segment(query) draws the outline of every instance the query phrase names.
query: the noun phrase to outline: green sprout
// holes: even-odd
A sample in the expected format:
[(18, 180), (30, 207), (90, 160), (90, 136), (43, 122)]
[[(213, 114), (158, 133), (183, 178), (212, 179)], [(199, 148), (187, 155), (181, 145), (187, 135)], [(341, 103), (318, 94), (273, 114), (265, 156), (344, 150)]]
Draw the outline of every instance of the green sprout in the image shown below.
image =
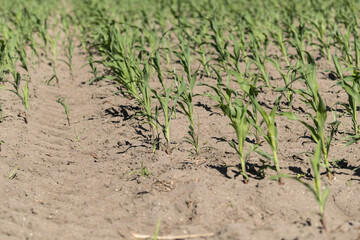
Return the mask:
[(15, 178), (17, 174), (17, 170), (19, 169), (19, 166), (16, 166), (10, 173), (8, 177), (9, 180), (11, 180)]
[(326, 186), (324, 190), (322, 190), (321, 183), (321, 175), (320, 171), (321, 161), (322, 147), (322, 143), (318, 141), (314, 155), (310, 160), (311, 165), (313, 173), (313, 186), (308, 183), (303, 181), (301, 178), (297, 177), (292, 177), (287, 175), (283, 175), (273, 176), (272, 179), (278, 179), (281, 177), (289, 178), (297, 181), (304, 185), (311, 192), (312, 192), (319, 206), (320, 210), (319, 214), (320, 216), (320, 221), (324, 230), (326, 231), (327, 229), (325, 221), (325, 214), (324, 216), (326, 202), (330, 192), (329, 188)]
[(69, 105), (68, 101), (65, 101), (65, 98), (59, 97), (57, 100), (57, 102), (61, 104), (63, 107), (65, 111), (68, 124), (69, 127), (70, 125), (69, 109)]
[(27, 80), (23, 88), (21, 89), (21, 93), (20, 91), (20, 87), (21, 77), (19, 72), (15, 71), (16, 72), (12, 72), (13, 78), (14, 78), (14, 82), (10, 82), (14, 89), (8, 89), (8, 91), (12, 92), (17, 95), (20, 99), (23, 105), (25, 110), (24, 115), (24, 120), (27, 125), (28, 121), (28, 115), (27, 115), (29, 107), (29, 91), (28, 82)]
[(328, 175), (328, 179), (332, 179), (332, 172), (328, 157), (329, 152), (331, 143), (340, 123), (339, 121), (334, 121), (331, 125), (331, 131), (329, 137), (326, 137), (325, 130), (325, 126), (327, 118), (327, 109), (324, 101), (321, 96), (319, 91), (319, 87), (316, 80), (316, 67), (312, 64), (308, 64), (304, 72), (303, 71), (303, 76), (307, 89), (294, 90), (294, 91), (302, 96), (301, 101), (312, 108), (316, 114), (307, 113), (308, 117), (312, 120), (313, 125), (306, 122), (297, 117), (297, 115), (293, 112), (286, 112), (280, 113), (289, 119), (298, 121), (304, 125), (310, 132), (313, 140), (317, 143), (321, 143), (324, 160)]
[[(187, 86), (183, 84), (179, 91), (176, 92), (175, 96), (171, 96), (175, 91), (173, 87), (174, 81), (170, 86), (164, 89), (163, 89), (162, 93), (158, 93), (156, 90), (152, 89), (151, 90), (158, 101), (160, 105), (160, 109), (162, 110), (164, 119), (164, 123), (160, 123), (159, 119), (157, 117), (156, 121), (161, 127), (166, 142), (165, 145), (166, 152), (169, 156), (171, 154), (170, 139), (170, 125), (171, 121), (174, 116), (179, 98)], [(172, 99), (172, 105), (171, 103), (170, 99), (171, 101)]]
[(249, 178), (246, 172), (246, 162), (249, 155), (257, 146), (251, 148), (251, 149), (246, 155), (244, 152), (244, 148), (247, 136), (249, 132), (250, 128), (250, 122), (254, 122), (248, 118), (248, 114), (251, 115), (248, 110), (249, 102), (245, 106), (244, 104), (235, 91), (228, 86), (221, 85), (221, 80), (218, 80), (218, 83), (216, 87), (211, 86), (206, 84), (202, 84), (209, 87), (216, 93), (214, 94), (204, 94), (217, 102), (220, 108), (224, 114), (228, 117), (231, 122), (230, 126), (231, 125), (235, 131), (237, 143), (234, 141), (230, 141), (229, 144), (237, 153), (240, 159), (241, 170), (241, 174), (243, 177), (243, 182), (247, 185)]
[(135, 175), (140, 176), (146, 178), (144, 177), (149, 177), (152, 173), (153, 175), (153, 173), (149, 171), (149, 169), (145, 166), (144, 165), (142, 162), (139, 170), (136, 170), (130, 173), (129, 175)]

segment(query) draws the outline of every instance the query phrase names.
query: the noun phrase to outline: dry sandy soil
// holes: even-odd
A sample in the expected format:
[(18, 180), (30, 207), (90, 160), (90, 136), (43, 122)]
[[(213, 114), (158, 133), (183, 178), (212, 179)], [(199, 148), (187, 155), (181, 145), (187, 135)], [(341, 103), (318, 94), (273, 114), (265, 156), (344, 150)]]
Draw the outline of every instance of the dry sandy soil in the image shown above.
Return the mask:
[[(130, 233), (153, 234), (157, 223), (161, 219), (159, 236), (213, 233), (213, 236), (196, 239), (360, 239), (360, 196), (359, 172), (353, 169), (359, 166), (360, 152), (357, 144), (344, 148), (341, 140), (350, 126), (349, 116), (339, 119), (344, 122), (330, 152), (330, 159), (347, 159), (336, 170), (335, 180), (329, 181), (323, 173), (323, 182), (332, 190), (326, 206), (327, 233), (322, 230), (319, 220), (317, 203), (309, 191), (297, 182), (289, 179), (284, 180), (285, 184), (281, 186), (268, 178), (276, 173), (269, 168), (265, 169), (265, 179), (258, 171), (262, 164), (260, 156), (252, 153), (247, 167), (251, 177), (248, 185), (243, 184), (238, 171), (224, 166), (239, 164), (238, 157), (226, 142), (236, 137), (227, 120), (208, 98), (197, 97), (195, 109), (200, 119), (200, 139), (203, 150), (201, 155), (195, 158), (188, 157), (191, 146), (182, 139), (186, 135), (188, 123), (185, 116), (178, 112), (172, 123), (173, 154), (169, 156), (159, 149), (154, 155), (148, 140), (149, 132), (134, 115), (135, 105), (134, 101), (112, 93), (117, 90), (116, 85), (106, 81), (91, 85), (86, 84), (93, 76), (88, 66), (81, 68), (86, 62), (86, 54), (78, 47), (74, 55), (75, 70), (73, 80), (66, 65), (59, 61), (58, 70), (60, 87), (43, 84), (52, 76), (52, 69), (45, 57), (31, 73), (29, 123), (25, 124), (22, 117), (17, 114), (22, 111), (21, 101), (11, 92), (2, 91), (0, 100), (4, 109), (4, 122), (0, 124), (3, 142), (0, 165), (0, 182), (1, 188), (0, 203), (0, 239), (134, 239)], [(297, 123), (278, 117), (279, 137), (279, 157), (283, 172), (294, 175), (303, 174), (306, 181), (311, 181), (309, 158), (301, 152), (313, 150), (315, 146), (305, 128)], [(346, 98), (337, 88), (330, 88), (333, 83), (328, 74), (318, 71), (318, 78), (321, 90), (328, 105), (333, 107), (337, 100)], [(71, 127), (67, 125), (64, 109), (56, 101), (59, 96), (69, 99)], [(271, 105), (276, 96), (267, 93), (260, 100), (266, 105)], [(142, 165), (151, 173), (148, 177), (139, 176), (136, 171), (140, 171)], [(300, 117), (306, 116), (301, 111), (302, 107), (297, 99), (294, 104)], [(8, 179), (9, 173), (19, 166), (14, 180)]]

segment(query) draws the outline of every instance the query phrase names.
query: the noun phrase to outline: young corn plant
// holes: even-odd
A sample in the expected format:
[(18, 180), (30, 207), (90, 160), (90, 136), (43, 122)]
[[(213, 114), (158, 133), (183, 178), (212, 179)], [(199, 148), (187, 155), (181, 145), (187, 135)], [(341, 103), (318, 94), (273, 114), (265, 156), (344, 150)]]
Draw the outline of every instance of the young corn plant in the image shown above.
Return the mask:
[(359, 141), (360, 139), (360, 135), (349, 135), (343, 139), (346, 140), (346, 144), (345, 145), (346, 147), (350, 145)]
[(312, 64), (308, 64), (306, 68), (302, 73), (307, 89), (293, 90), (297, 93), (302, 97), (301, 101), (312, 108), (315, 114), (307, 113), (308, 117), (312, 120), (313, 125), (310, 124), (298, 118), (296, 114), (292, 112), (286, 112), (280, 113), (289, 119), (298, 121), (304, 125), (310, 132), (313, 140), (317, 143), (321, 143), (321, 149), (323, 154), (324, 162), (326, 167), (329, 180), (333, 179), (332, 178), (332, 171), (329, 163), (328, 156), (331, 144), (331, 143), (340, 123), (339, 121), (334, 121), (331, 125), (331, 132), (329, 137), (326, 137), (325, 130), (327, 115), (327, 109), (325, 103), (322, 98), (319, 91), (319, 87), (316, 80), (316, 67)]
[(57, 101), (59, 103), (63, 106), (66, 116), (68, 124), (69, 127), (70, 125), (69, 109), (69, 105), (68, 101), (65, 101), (65, 98), (58, 98)]
[(249, 155), (257, 146), (251, 148), (251, 149), (246, 155), (244, 152), (244, 148), (247, 136), (249, 132), (250, 128), (250, 123), (248, 118), (248, 114), (252, 115), (248, 110), (249, 102), (245, 105), (236, 92), (236, 91), (227, 86), (224, 86), (221, 82), (219, 79), (216, 87), (205, 84), (201, 84), (211, 88), (216, 94), (204, 94), (212, 99), (217, 102), (224, 115), (228, 117), (231, 122), (231, 125), (235, 131), (237, 143), (234, 141), (230, 141), (229, 144), (237, 153), (240, 159), (240, 163), (241, 167), (240, 172), (243, 177), (243, 181), (246, 185), (249, 180), (246, 170), (246, 162)]
[(142, 73), (138, 62), (134, 59), (130, 57), (126, 56), (122, 58), (115, 53), (107, 52), (109, 60), (103, 63), (104, 65), (112, 70), (115, 76), (113, 80), (122, 86), (125, 90), (118, 91), (130, 99), (134, 98), (134, 96), (138, 93), (137, 86), (138, 81), (142, 78)]
[(293, 99), (293, 93), (294, 93), (291, 88), (292, 83), (297, 80), (297, 71), (298, 71), (300, 67), (300, 63), (298, 61), (295, 66), (291, 66), (289, 65), (285, 71), (285, 72), (282, 70), (280, 64), (279, 59), (273, 60), (275, 59), (269, 59), (269, 60), (281, 76), (284, 82), (284, 87), (277, 88), (276, 91), (281, 92), (286, 98), (288, 105), (291, 107)]
[(152, 94), (150, 86), (149, 87), (150, 78), (149, 71), (150, 73), (149, 66), (145, 65), (143, 70), (142, 73), (142, 79), (137, 80), (137, 87), (138, 91), (133, 95), (141, 109), (137, 114), (140, 115), (145, 118), (144, 122), (146, 122), (149, 126), (151, 132), (151, 136), (152, 142), (154, 145), (158, 140), (158, 126), (155, 121), (156, 117), (153, 112), (152, 109)]
[(80, 142), (80, 136), (88, 129), (84, 128), (80, 131), (77, 131), (75, 127), (74, 128), (74, 135), (76, 142)]
[(304, 23), (300, 23), (297, 29), (293, 26), (290, 26), (290, 30), (292, 35), (292, 41), (290, 41), (290, 44), (296, 49), (297, 53), (296, 57), (300, 60), (303, 65), (307, 64), (306, 63), (305, 44), (304, 46), (305, 38), (305, 25)]
[(283, 57), (288, 67), (290, 65), (290, 61), (289, 60), (287, 48), (285, 44), (284, 35), (284, 34), (281, 28), (279, 27), (273, 32), (272, 33), (272, 37), (277, 46), (280, 50), (283, 55)]
[(244, 51), (244, 42), (237, 40), (235, 36), (232, 33), (230, 36), (231, 41), (232, 39), (233, 47), (233, 51), (232, 55), (231, 53), (229, 54), (230, 58), (233, 63), (235, 70), (239, 73), (241, 73), (241, 70), (239, 64), (242, 58), (243, 57), (241, 57)]
[[(268, 158), (273, 160), (277, 174), (281, 174), (280, 171), (280, 167), (278, 157), (278, 135), (277, 128), (275, 120), (277, 113), (278, 107), (282, 96), (278, 97), (275, 102), (273, 107), (269, 114), (268, 114), (258, 102), (256, 98), (254, 93), (255, 89), (251, 86), (249, 93), (249, 97), (251, 101), (255, 106), (256, 110), (260, 113), (266, 125), (267, 129), (266, 135), (260, 125), (255, 124), (254, 128), (255, 127), (265, 139), (272, 151), (272, 157), (263, 151), (259, 152), (264, 156)], [(281, 186), (283, 183), (282, 178), (279, 178), (278, 181)]]
[(187, 46), (180, 45), (180, 51), (174, 51), (174, 53), (177, 57), (181, 66), (182, 66), (185, 73), (185, 75), (189, 83), (192, 81), (191, 64), (191, 55), (189, 47), (189, 44), (185, 45)]
[[(229, 73), (236, 77), (236, 80), (239, 86), (246, 94), (250, 94), (250, 88), (254, 89), (252, 92), (254, 98), (256, 99), (257, 95), (258, 95), (257, 86), (258, 77), (257, 75), (253, 75), (248, 78), (250, 79), (246, 79), (245, 76), (233, 71)], [(252, 113), (250, 114), (249, 115), (253, 121), (253, 126), (259, 126), (259, 122), (258, 113), (255, 102), (250, 101), (252, 106)], [(255, 127), (255, 136), (256, 144), (259, 145), (261, 144), (260, 135), (261, 135), (258, 129), (258, 128)], [(218, 78), (221, 77), (219, 76), (221, 75), (217, 74)]]
[(164, 83), (164, 79), (162, 70), (160, 64), (160, 57), (159, 50), (155, 52), (155, 56), (151, 58), (151, 65), (155, 70), (157, 74), (158, 78), (158, 79), (160, 82), (163, 88), (165, 88)]
[(261, 76), (267, 87), (272, 88), (271, 84), (270, 83), (270, 79), (269, 75), (266, 71), (266, 69), (265, 65), (268, 60), (268, 58), (266, 55), (262, 56), (260, 52), (261, 52), (258, 48), (258, 44), (254, 39), (253, 41), (252, 48), (253, 58), (250, 58), (251, 62), (255, 64), (257, 68), (260, 72)]
[[(336, 44), (335, 44), (339, 49), (344, 56), (345, 61), (348, 62), (352, 62), (353, 60), (352, 50), (351, 41), (351, 34), (353, 30), (351, 25), (349, 25), (344, 33), (338, 29), (334, 32), (333, 37)], [(355, 36), (355, 43), (357, 42)]]
[(326, 26), (326, 21), (320, 18), (319, 19), (311, 20), (312, 25), (315, 27), (316, 31), (316, 38), (319, 43), (311, 43), (311, 45), (317, 46), (320, 50), (322, 55), (328, 58), (329, 64), (331, 61), (331, 57), (330, 48), (332, 43), (332, 39), (329, 35), (325, 40)]
[(150, 172), (148, 168), (148, 167), (145, 166), (143, 162), (142, 162), (140, 166), (140, 169), (138, 170), (132, 171), (134, 172), (129, 173), (129, 175), (135, 175), (140, 176), (145, 178), (150, 176), (150, 175), (154, 173), (152, 172)]
[[(186, 89), (186, 85), (183, 84), (183, 85), (178, 92), (173, 87), (174, 82), (172, 82), (169, 87), (163, 89), (162, 93), (158, 93), (156, 90), (152, 89), (151, 90), (158, 101), (160, 105), (160, 109), (162, 110), (164, 119), (164, 123), (161, 123), (159, 119), (157, 117), (156, 121), (162, 129), (163, 135), (165, 139), (166, 143), (165, 144), (165, 152), (169, 155), (171, 154), (170, 139), (170, 124), (174, 114), (176, 110), (177, 103), (183, 91)], [(172, 96), (174, 92), (175, 94), (176, 95)], [(156, 111), (158, 111), (158, 108), (156, 108)]]
[(25, 49), (23, 47), (17, 46), (17, 51), (19, 58), (20, 62), (22, 63), (22, 67), (25, 69), (29, 76), (29, 79), (31, 79), (30, 72), (30, 70), (27, 59), (27, 55)]
[[(237, 82), (241, 88), (249, 98), (252, 104), (253, 109), (256, 115), (258, 111), (262, 117), (267, 129), (266, 134), (259, 123), (258, 125), (257, 117), (251, 117), (249, 122), (253, 125), (258, 133), (263, 136), (266, 141), (270, 147), (272, 152), (272, 156), (265, 152), (260, 149), (256, 149), (256, 152), (265, 157), (272, 160), (274, 163), (277, 174), (280, 175), (280, 166), (278, 158), (278, 135), (277, 128), (275, 120), (279, 106), (282, 96), (280, 96), (276, 99), (273, 107), (269, 113), (267, 113), (257, 100), (256, 78), (255, 80), (255, 84), (250, 84), (241, 76), (237, 75)], [(283, 183), (282, 178), (278, 179), (280, 185), (284, 184)], [(260, 144), (259, 139), (257, 144)]]
[(67, 38), (67, 43), (65, 47), (66, 47), (66, 52), (65, 57), (66, 55), (66, 60), (60, 59), (58, 60), (64, 62), (69, 68), (72, 79), (74, 78), (73, 73), (74, 75), (74, 70), (73, 57), (75, 45), (74, 41), (74, 37), (71, 35), (70, 34)]
[(348, 96), (348, 104), (343, 103), (339, 103), (345, 107), (346, 111), (351, 115), (352, 119), (354, 132), (353, 135), (356, 135), (360, 133), (359, 130), (359, 126), (357, 120), (357, 109), (360, 103), (360, 73), (358, 69), (356, 68), (350, 67), (352, 68), (348, 70), (352, 70), (352, 75), (344, 77), (343, 73), (342, 68), (339, 60), (337, 56), (338, 55), (333, 55), (333, 60), (336, 70), (335, 74), (338, 76), (339, 80), (337, 84), (339, 86), (343, 88), (344, 89)]
[(212, 18), (214, 19), (209, 20), (210, 22), (210, 27), (213, 32), (211, 36), (212, 42), (209, 44), (215, 49), (218, 56), (217, 60), (224, 69), (227, 69), (227, 62), (229, 55), (228, 50), (227, 52), (227, 47), (229, 43), (228, 41), (225, 41), (224, 33), (223, 32), (223, 28), (220, 27), (216, 17)]
[[(27, 125), (28, 121), (28, 117), (29, 101), (29, 91), (28, 82), (27, 80), (23, 88), (20, 89), (21, 76), (20, 73), (15, 70), (16, 71), (11, 71), (12, 74), (14, 79), (14, 82), (10, 82), (14, 89), (6, 89), (11, 92), (12, 92), (17, 95), (20, 99), (24, 107), (25, 112), (24, 113), (24, 120)], [(20, 91), (21, 89), (21, 93)]]
[(183, 93), (180, 95), (181, 101), (177, 101), (180, 107), (188, 118), (188, 119), (190, 123), (188, 133), (190, 137), (185, 137), (186, 142), (187, 142), (193, 146), (194, 148), (191, 152), (192, 154), (197, 155), (200, 153), (199, 138), (199, 125), (196, 133), (195, 126), (195, 121), (193, 105), (193, 99), (194, 95), (193, 90), (195, 85), (197, 73), (195, 73), (192, 78), (192, 79), (189, 84), (189, 85), (184, 81), (183, 76), (179, 77), (177, 74), (176, 78), (178, 83), (178, 87), (177, 91)]
[(99, 72), (97, 68), (95, 63), (99, 63), (99, 62), (94, 60), (94, 58), (93, 54), (89, 49), (88, 52), (89, 55), (87, 61), (88, 59), (88, 63), (83, 66), (88, 65), (89, 65), (91, 69), (92, 73), (94, 76), (88, 83), (89, 85), (103, 78), (105, 76), (98, 76)]
[(59, 88), (59, 80), (56, 69), (58, 58), (57, 46), (59, 38), (60, 38), (60, 32), (58, 32), (56, 36), (53, 38), (49, 36), (48, 37), (49, 41), (51, 45), (52, 58), (51, 61), (52, 66), (53, 70), (53, 75), (47, 82), (47, 84), (50, 84), (55, 78), (56, 82), (56, 84)]
[(326, 232), (327, 229), (325, 221), (325, 214), (324, 216), (326, 202), (329, 195), (330, 191), (328, 187), (322, 188), (321, 183), (321, 168), (320, 170), (321, 164), (322, 145), (321, 141), (317, 143), (316, 149), (313, 157), (310, 159), (311, 167), (313, 174), (313, 187), (312, 185), (308, 183), (303, 181), (301, 178), (284, 175), (273, 176), (272, 178), (275, 179), (279, 179), (280, 177), (289, 178), (297, 181), (304, 185), (314, 196), (319, 206), (319, 209), (320, 221), (323, 228)]
[(21, 99), (24, 107), (25, 113), (25, 123), (28, 123), (28, 117), (29, 101), (29, 91), (28, 82), (27, 80), (23, 89), (22, 87), (22, 97)]
[(11, 180), (15, 178), (17, 174), (17, 172), (19, 168), (19, 166), (16, 166), (10, 173), (8, 177), (9, 180)]
[(190, 123), (188, 133), (190, 137), (185, 137), (187, 142), (194, 146), (193, 152), (197, 155), (200, 153), (199, 142), (199, 134), (195, 130), (195, 121), (193, 103), (193, 99), (194, 95), (193, 91), (196, 83), (197, 73), (198, 75), (198, 70), (191, 74), (191, 60), (189, 46), (188, 44), (186, 47), (181, 46), (180, 49), (182, 51), (174, 51), (175, 55), (178, 57), (179, 61), (185, 72), (187, 80), (186, 84), (182, 75), (181, 78), (178, 74), (174, 73), (175, 76), (178, 83), (178, 92), (183, 92), (180, 96), (182, 101), (177, 102), (188, 118)]
[(38, 26), (38, 30), (40, 37), (43, 42), (42, 46), (45, 51), (46, 56), (47, 56), (48, 42), (48, 21), (47, 17), (42, 18), (38, 17), (37, 18), (37, 22), (39, 22)]
[(200, 57), (196, 59), (199, 61), (202, 66), (204, 70), (204, 72), (209, 78), (210, 74), (210, 68), (209, 66), (211, 59), (208, 58), (206, 51), (203, 45), (202, 45), (198, 48), (200, 49), (195, 51), (200, 55)]
[[(279, 96), (276, 100), (272, 109), (268, 114), (257, 100), (256, 80), (255, 78), (255, 84), (251, 84), (246, 81), (245, 78), (240, 75), (234, 75), (237, 77), (237, 81), (239, 85), (244, 92), (249, 98), (252, 103), (252, 106), (256, 112), (256, 115), (258, 111), (264, 120), (262, 121), (266, 123), (267, 132), (265, 133), (261, 126), (258, 122), (254, 117), (250, 118), (250, 122), (255, 128), (260, 135), (262, 135), (270, 147), (272, 151), (272, 156), (268, 154), (260, 149), (256, 151), (261, 155), (269, 159), (273, 160), (277, 174), (280, 175), (280, 167), (278, 157), (278, 135), (277, 128), (275, 120), (280, 102), (282, 96)], [(282, 178), (278, 179), (280, 185), (284, 184), (283, 183)]]

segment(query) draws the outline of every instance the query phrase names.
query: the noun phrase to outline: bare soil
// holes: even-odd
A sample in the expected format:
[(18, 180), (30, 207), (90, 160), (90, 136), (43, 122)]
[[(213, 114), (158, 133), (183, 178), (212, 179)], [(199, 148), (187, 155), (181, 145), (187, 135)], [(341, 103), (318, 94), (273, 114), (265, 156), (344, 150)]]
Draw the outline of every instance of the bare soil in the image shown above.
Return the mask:
[[(85, 53), (77, 46), (74, 58), (75, 70), (73, 80), (66, 65), (61, 62), (57, 65), (60, 87), (43, 84), (52, 76), (52, 69), (45, 57), (31, 73), (29, 123), (25, 124), (21, 115), (23, 108), (19, 99), (12, 93), (3, 90), (0, 99), (4, 109), (4, 122), (0, 124), (2, 144), (0, 167), (0, 184), (2, 188), (0, 196), (0, 239), (133, 239), (131, 232), (153, 235), (157, 221), (161, 219), (159, 236), (213, 233), (212, 237), (195, 239), (360, 239), (360, 196), (359, 172), (353, 169), (359, 166), (360, 154), (358, 143), (345, 148), (341, 140), (351, 128), (349, 116), (340, 119), (343, 123), (330, 152), (330, 159), (345, 160), (335, 171), (335, 180), (329, 181), (323, 173), (323, 182), (330, 187), (331, 192), (326, 207), (326, 220), (328, 231), (324, 232), (319, 221), (318, 206), (313, 196), (304, 186), (290, 179), (284, 179), (285, 184), (281, 186), (268, 178), (275, 173), (271, 168), (264, 168), (265, 179), (259, 172), (262, 158), (255, 153), (250, 156), (248, 167), (251, 176), (249, 184), (244, 185), (237, 169), (225, 166), (239, 164), (239, 159), (227, 142), (236, 137), (227, 120), (208, 98), (197, 96), (195, 108), (199, 120), (202, 154), (194, 158), (188, 155), (192, 147), (184, 141), (188, 125), (187, 118), (178, 111), (172, 123), (171, 133), (173, 152), (170, 156), (161, 150), (154, 151), (148, 140), (149, 131), (134, 114), (136, 107), (134, 101), (113, 93), (118, 90), (115, 84), (105, 81), (92, 85), (86, 84), (93, 76), (88, 66), (81, 68), (87, 62)], [(279, 130), (279, 157), (282, 172), (294, 175), (303, 173), (304, 181), (311, 181), (309, 157), (300, 153), (313, 150), (315, 145), (306, 129), (299, 124), (278, 116), (277, 123)], [(332, 107), (338, 100), (346, 100), (346, 96), (335, 87), (331, 87), (334, 83), (325, 72), (318, 71), (318, 80), (326, 103)], [(64, 109), (56, 101), (59, 97), (69, 98), (71, 127), (67, 125)], [(262, 93), (260, 99), (265, 106), (271, 106), (277, 94)], [(294, 106), (299, 116), (306, 118), (300, 101), (296, 100)], [(146, 167), (150, 173), (147, 177), (139, 176), (140, 167)], [(15, 179), (9, 180), (8, 176), (18, 166)], [(323, 58), (318, 65), (327, 67), (327, 60)], [(281, 80), (275, 78), (273, 82), (281, 84)], [(329, 110), (329, 122), (333, 118)], [(197, 88), (203, 92), (207, 89)]]

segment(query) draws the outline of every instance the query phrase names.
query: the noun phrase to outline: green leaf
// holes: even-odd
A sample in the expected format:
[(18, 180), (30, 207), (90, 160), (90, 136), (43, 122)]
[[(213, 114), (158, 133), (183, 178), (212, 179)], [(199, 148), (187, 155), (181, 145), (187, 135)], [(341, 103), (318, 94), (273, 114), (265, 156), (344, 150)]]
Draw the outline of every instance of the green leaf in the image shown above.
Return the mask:
[(279, 113), (280, 116), (284, 116), (288, 119), (291, 120), (300, 121), (300, 120), (295, 113), (291, 112), (283, 112)]
[(273, 156), (267, 153), (261, 149), (260, 148), (256, 148), (258, 149), (253, 150), (261, 156), (264, 157), (269, 160), (273, 160)]
[(352, 87), (347, 83), (344, 81), (342, 81), (342, 85), (345, 91), (354, 99), (355, 99), (358, 104), (360, 104), (360, 94)]

